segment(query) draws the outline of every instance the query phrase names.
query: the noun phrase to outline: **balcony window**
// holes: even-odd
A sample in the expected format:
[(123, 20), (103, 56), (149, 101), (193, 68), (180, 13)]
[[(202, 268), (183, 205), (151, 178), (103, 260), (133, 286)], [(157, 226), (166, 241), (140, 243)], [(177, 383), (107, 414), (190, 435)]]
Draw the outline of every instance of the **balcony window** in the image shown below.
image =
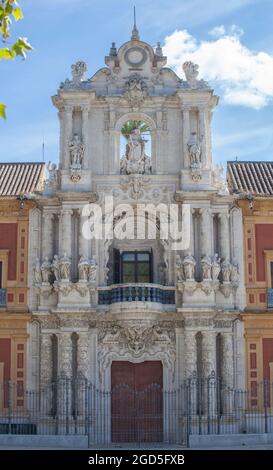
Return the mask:
[(139, 252), (140, 251), (129, 252), (129, 251), (121, 253), (117, 250), (114, 251), (114, 283), (152, 283), (152, 253), (147, 251)]

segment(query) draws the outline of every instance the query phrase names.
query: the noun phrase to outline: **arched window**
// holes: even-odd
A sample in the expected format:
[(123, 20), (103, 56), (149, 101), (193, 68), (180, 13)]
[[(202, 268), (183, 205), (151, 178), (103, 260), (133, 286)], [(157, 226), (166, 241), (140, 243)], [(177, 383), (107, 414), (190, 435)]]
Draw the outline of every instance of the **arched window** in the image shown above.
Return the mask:
[(222, 342), (222, 336), (219, 332), (216, 337), (216, 376), (219, 381), (221, 381), (222, 377), (222, 355), (223, 357), (222, 350), (223, 347)]
[(129, 120), (121, 127), (120, 146), (120, 170), (121, 174), (147, 174), (151, 173), (151, 134), (149, 125), (143, 120)]

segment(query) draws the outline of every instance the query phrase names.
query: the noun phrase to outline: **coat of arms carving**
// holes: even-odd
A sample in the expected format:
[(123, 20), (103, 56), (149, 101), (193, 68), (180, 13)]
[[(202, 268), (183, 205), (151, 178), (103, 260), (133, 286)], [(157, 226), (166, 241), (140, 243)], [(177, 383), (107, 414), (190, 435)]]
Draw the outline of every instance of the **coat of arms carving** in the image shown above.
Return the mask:
[(127, 100), (132, 107), (139, 107), (146, 97), (147, 97), (148, 93), (146, 84), (138, 74), (134, 74), (126, 83), (125, 88), (126, 90), (124, 95)]

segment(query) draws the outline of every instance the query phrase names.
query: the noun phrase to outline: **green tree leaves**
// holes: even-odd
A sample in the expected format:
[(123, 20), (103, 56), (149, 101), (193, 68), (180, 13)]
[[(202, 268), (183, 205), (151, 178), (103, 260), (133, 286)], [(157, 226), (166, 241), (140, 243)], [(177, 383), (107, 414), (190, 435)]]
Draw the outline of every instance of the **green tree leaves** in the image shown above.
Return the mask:
[(149, 132), (150, 130), (149, 126), (143, 121), (139, 120), (129, 120), (131, 121), (127, 121), (123, 126), (121, 130), (122, 135), (128, 140), (131, 133), (134, 129), (139, 129), (141, 133)]
[[(13, 43), (10, 47), (7, 43), (11, 35), (10, 28), (12, 23), (12, 19), (18, 21), (23, 19), (23, 14), (21, 9), (19, 5), (16, 0), (0, 0), (0, 39), (3, 43), (7, 44), (5, 47), (0, 48), (0, 60), (14, 60), (18, 55), (24, 59), (26, 58), (26, 53), (30, 51), (32, 48), (27, 39), (19, 37), (14, 44)], [(5, 118), (6, 116), (5, 110), (6, 106), (0, 102), (0, 118)]]

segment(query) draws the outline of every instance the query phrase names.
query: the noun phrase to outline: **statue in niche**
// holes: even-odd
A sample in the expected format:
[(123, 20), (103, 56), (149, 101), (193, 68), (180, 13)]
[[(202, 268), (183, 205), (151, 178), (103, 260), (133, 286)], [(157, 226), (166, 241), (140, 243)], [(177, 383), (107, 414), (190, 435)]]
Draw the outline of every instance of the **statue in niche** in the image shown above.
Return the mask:
[(82, 281), (88, 281), (89, 273), (89, 261), (85, 258), (82, 256), (81, 256), (78, 264), (79, 278)]
[(52, 270), (56, 281), (59, 281), (60, 279), (60, 261), (58, 255), (54, 255), (54, 257), (52, 263)]
[(197, 141), (197, 137), (196, 132), (192, 132), (191, 137), (188, 143), (188, 149), (190, 160), (190, 164), (191, 168), (200, 168), (201, 166), (201, 147), (200, 142)]
[(47, 256), (46, 256), (43, 261), (42, 265), (41, 266), (41, 270), (42, 282), (44, 283), (48, 283), (50, 282), (51, 272), (52, 274), (51, 268), (51, 264)]
[(213, 281), (217, 281), (221, 270), (220, 262), (220, 258), (219, 258), (218, 254), (215, 254), (212, 259), (212, 269), (211, 267), (212, 273), (212, 277)]
[(97, 265), (94, 259), (91, 259), (89, 267), (89, 281), (93, 283), (96, 281), (97, 271), (98, 266)]
[(69, 280), (70, 278), (70, 271), (71, 263), (69, 258), (65, 252), (64, 255), (60, 260), (59, 264), (60, 274), (61, 279), (65, 280)]
[(184, 275), (186, 280), (194, 280), (195, 274), (195, 270), (196, 262), (193, 256), (192, 256), (190, 252), (184, 259), (183, 261), (183, 265)]
[(211, 278), (211, 270), (212, 266), (211, 261), (209, 257), (210, 256), (203, 256), (201, 260), (201, 262), (202, 276), (203, 280), (210, 280)]
[(41, 267), (39, 258), (36, 258), (36, 262), (34, 267), (33, 269), (34, 275), (34, 279), (36, 284), (41, 284), (42, 282), (42, 280)]
[(141, 133), (140, 129), (136, 129), (138, 128), (132, 130), (128, 138), (128, 142), (126, 146), (126, 150), (125, 155), (121, 161), (121, 174), (146, 174), (151, 172), (151, 164), (150, 159), (145, 153), (145, 143), (148, 141), (143, 139)]
[(221, 269), (222, 277), (224, 282), (230, 282), (231, 270), (231, 266), (228, 260), (224, 260), (221, 265)]
[(78, 134), (75, 133), (73, 138), (69, 145), (70, 157), (70, 167), (73, 169), (81, 169), (84, 153), (84, 146), (79, 137)]

